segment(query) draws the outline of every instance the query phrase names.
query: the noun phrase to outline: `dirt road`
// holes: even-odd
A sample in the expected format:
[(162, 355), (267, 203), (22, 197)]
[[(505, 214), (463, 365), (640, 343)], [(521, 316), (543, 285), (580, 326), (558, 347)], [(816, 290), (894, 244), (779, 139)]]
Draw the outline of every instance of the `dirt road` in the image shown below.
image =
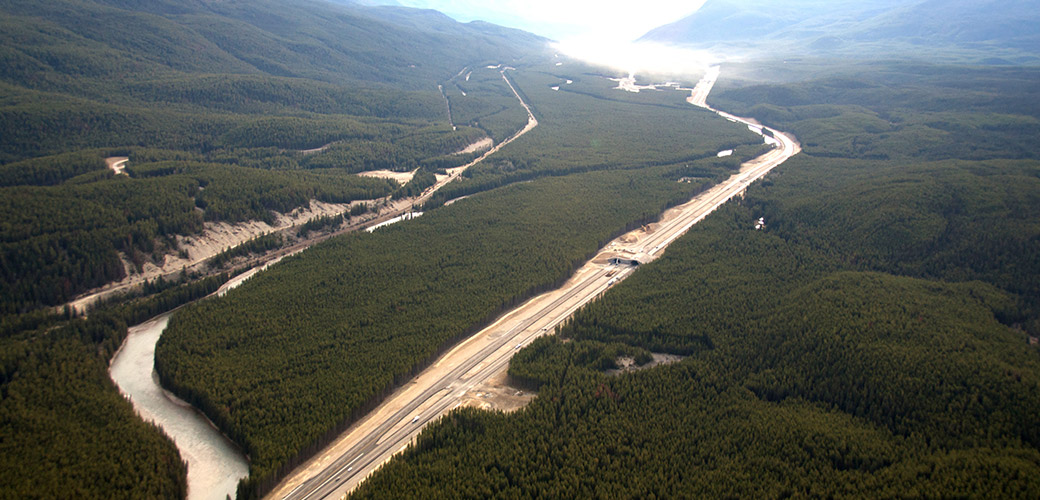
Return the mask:
[(130, 161), (128, 157), (110, 157), (105, 159), (107, 167), (113, 171), (115, 175), (128, 175), (125, 171), (126, 162)]

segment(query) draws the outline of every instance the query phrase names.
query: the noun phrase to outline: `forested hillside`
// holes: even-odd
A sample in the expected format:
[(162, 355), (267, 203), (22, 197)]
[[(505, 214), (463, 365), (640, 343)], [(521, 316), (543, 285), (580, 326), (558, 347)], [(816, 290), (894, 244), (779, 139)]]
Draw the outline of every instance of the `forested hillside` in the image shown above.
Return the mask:
[(747, 58), (774, 59), (778, 56), (793, 58), (839, 58), (861, 60), (884, 58), (904, 61), (910, 55), (930, 61), (970, 62), (994, 65), (1035, 64), (1040, 61), (1040, 36), (1034, 28), (1040, 17), (1034, 0), (877, 0), (870, 2), (846, 0), (707, 0), (700, 9), (687, 17), (649, 31), (639, 40), (668, 44), (681, 44)]
[[(420, 498), (442, 495), (584, 497), (755, 497), (910, 496), (1032, 498), (1040, 494), (1040, 439), (1034, 419), (1040, 408), (1040, 355), (1027, 339), (1040, 333), (1036, 280), (1040, 250), (1040, 162), (1036, 160), (1035, 105), (1006, 108), (1001, 103), (1027, 101), (1036, 90), (1036, 77), (1028, 72), (906, 66), (881, 68), (883, 77), (829, 79), (781, 86), (762, 85), (721, 92), (714, 104), (755, 117), (751, 108), (775, 110), (763, 120), (796, 134), (807, 148), (739, 200), (726, 205), (673, 244), (662, 258), (644, 267), (583, 310), (557, 336), (536, 342), (516, 355), (509, 373), (541, 390), (529, 407), (510, 415), (465, 409), (428, 428), (402, 457), (390, 462), (358, 489), (354, 497), (382, 497), (392, 490)], [(684, 355), (681, 363), (619, 375), (606, 375), (618, 346)], [(773, 96), (813, 96), (801, 103)], [(980, 80), (1002, 85), (980, 90)], [(995, 120), (1025, 126), (993, 126)]]

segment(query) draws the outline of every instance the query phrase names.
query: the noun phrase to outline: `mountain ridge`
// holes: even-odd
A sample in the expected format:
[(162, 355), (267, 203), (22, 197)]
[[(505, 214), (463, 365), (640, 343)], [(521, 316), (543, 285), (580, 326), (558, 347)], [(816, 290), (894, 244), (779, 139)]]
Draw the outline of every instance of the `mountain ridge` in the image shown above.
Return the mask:
[(847, 56), (866, 58), (909, 56), (920, 59), (938, 59), (1009, 64), (1034, 64), (1040, 62), (1040, 36), (1034, 28), (1040, 21), (1036, 1), (1012, 0), (1007, 2), (958, 0), (940, 2), (935, 0), (882, 0), (868, 4), (846, 0), (824, 2), (813, 0), (797, 0), (782, 4), (769, 0), (708, 0), (700, 10), (685, 18), (649, 31), (639, 40), (706, 48), (732, 53), (757, 53), (766, 50), (784, 55)]

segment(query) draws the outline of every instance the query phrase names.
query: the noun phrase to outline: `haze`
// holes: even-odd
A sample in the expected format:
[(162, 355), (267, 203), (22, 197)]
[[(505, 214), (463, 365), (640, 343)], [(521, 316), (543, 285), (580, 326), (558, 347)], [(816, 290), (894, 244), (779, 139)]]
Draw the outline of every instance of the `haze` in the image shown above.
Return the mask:
[(705, 1), (664, 0), (635, 8), (632, 1), (556, 0), (506, 0), (487, 2), (476, 0), (399, 0), (399, 4), (411, 7), (436, 9), (464, 22), (480, 20), (528, 31), (557, 41), (556, 46), (561, 53), (587, 61), (634, 73), (692, 74), (701, 72), (708, 65), (718, 61), (710, 54), (668, 47), (661, 44), (632, 42), (654, 28), (677, 20), (696, 12)]
[(529, 31), (559, 41), (566, 42), (578, 39), (603, 38), (614, 38), (628, 41), (636, 39), (647, 31), (663, 24), (675, 21), (696, 11), (705, 1), (662, 0), (646, 5), (635, 5), (632, 1), (572, 0), (499, 0), (495, 1), (467, 0), (397, 0), (399, 4), (411, 7), (434, 9), (445, 13), (460, 21), (482, 20)]

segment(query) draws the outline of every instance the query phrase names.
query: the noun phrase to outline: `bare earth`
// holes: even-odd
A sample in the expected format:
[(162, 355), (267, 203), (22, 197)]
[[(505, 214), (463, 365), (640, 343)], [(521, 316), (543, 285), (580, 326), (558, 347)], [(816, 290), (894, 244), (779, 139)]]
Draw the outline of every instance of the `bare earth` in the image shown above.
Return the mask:
[(454, 153), (454, 155), (468, 154), (473, 153), (487, 149), (493, 147), (494, 143), (492, 139), (488, 137), (486, 137), (469, 145), (465, 148)]
[(235, 224), (206, 222), (202, 235), (176, 236), (179, 246), (188, 252), (188, 258), (182, 258), (176, 254), (167, 254), (162, 263), (156, 264), (150, 261), (145, 263), (142, 272), (131, 274), (132, 264), (124, 257), (124, 264), (128, 276), (120, 281), (111, 283), (76, 299), (68, 304), (74, 311), (83, 312), (99, 301), (161, 276), (172, 276), (186, 268), (192, 270), (219, 253), (263, 234), (286, 229), (306, 222), (317, 217), (337, 215), (349, 211), (351, 204), (333, 204), (312, 200), (308, 209), (298, 209), (288, 214), (275, 214), (275, 224), (271, 225), (261, 221), (252, 221)]
[(128, 175), (124, 170), (127, 163), (129, 159), (128, 157), (110, 157), (105, 159), (106, 164), (108, 168), (112, 170), (116, 175)]
[(380, 170), (361, 172), (356, 175), (368, 177), (391, 179), (402, 185), (407, 184), (414, 176), (417, 170), (418, 169), (408, 172), (399, 172), (388, 170)]
[(509, 385), (507, 372), (503, 370), (493, 376), (484, 383), (466, 392), (462, 397), (462, 406), (473, 407), (485, 410), (497, 410), (509, 413), (518, 410), (534, 399), (537, 393), (525, 391)]
[(323, 152), (327, 150), (336, 143), (334, 142), (332, 143), (326, 144), (317, 148), (302, 150), (298, 150), (299, 153), (305, 155), (309, 155)]

